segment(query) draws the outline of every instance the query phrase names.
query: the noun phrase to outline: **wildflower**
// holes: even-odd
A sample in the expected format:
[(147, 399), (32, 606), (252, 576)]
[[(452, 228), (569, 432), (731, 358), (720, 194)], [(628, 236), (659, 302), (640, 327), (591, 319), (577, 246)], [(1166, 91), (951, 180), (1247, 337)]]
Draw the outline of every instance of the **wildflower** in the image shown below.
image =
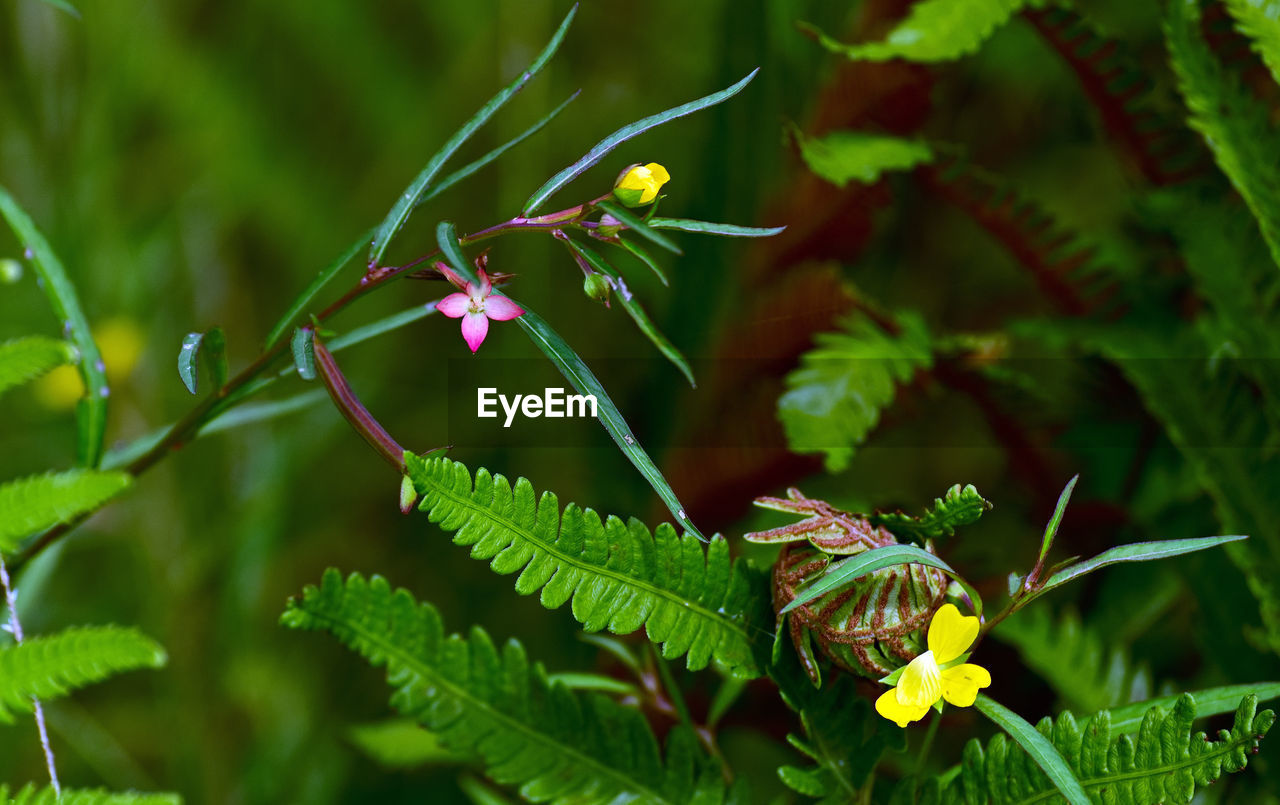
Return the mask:
[(466, 281), (442, 263), (437, 263), (436, 268), (461, 291), (445, 297), (437, 303), (436, 310), (450, 318), (462, 318), (461, 329), (465, 341), (474, 354), (487, 336), (489, 320), (506, 321), (522, 316), (525, 311), (506, 297), (492, 295), (492, 285), (484, 269), (478, 269), (479, 286)]
[(615, 197), (629, 208), (649, 204), (655, 200), (661, 187), (670, 180), (667, 170), (661, 165), (653, 162), (643, 166), (638, 164), (631, 166), (620, 175), (615, 184), (614, 193)]
[[(145, 345), (145, 337), (137, 323), (126, 317), (117, 317), (107, 320), (91, 331), (102, 357), (108, 381), (114, 385), (128, 379), (141, 358)], [(57, 368), (42, 377), (33, 387), (36, 398), (45, 406), (53, 410), (63, 410), (73, 408), (78, 400), (86, 395), (86, 391), (79, 369), (69, 364)]]
[(876, 701), (876, 709), (881, 715), (903, 727), (922, 718), (932, 706), (940, 708), (940, 699), (958, 706), (971, 706), (975, 702), (978, 690), (991, 685), (991, 677), (988, 671), (980, 666), (964, 662), (968, 656), (965, 652), (978, 636), (979, 622), (977, 617), (961, 615), (953, 604), (944, 604), (934, 615), (929, 628), (927, 639), (929, 649), (887, 679), (897, 676), (897, 686), (882, 694)]

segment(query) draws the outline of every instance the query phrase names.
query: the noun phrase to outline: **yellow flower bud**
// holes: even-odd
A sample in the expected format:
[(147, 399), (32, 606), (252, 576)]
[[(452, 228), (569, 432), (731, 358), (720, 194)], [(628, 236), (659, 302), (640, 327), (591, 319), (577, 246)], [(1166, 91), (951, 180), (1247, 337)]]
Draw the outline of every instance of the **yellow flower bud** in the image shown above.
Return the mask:
[(644, 165), (634, 164), (622, 172), (615, 183), (614, 196), (627, 207), (636, 207), (652, 203), (657, 197), (659, 190), (671, 177), (662, 165), (655, 163)]

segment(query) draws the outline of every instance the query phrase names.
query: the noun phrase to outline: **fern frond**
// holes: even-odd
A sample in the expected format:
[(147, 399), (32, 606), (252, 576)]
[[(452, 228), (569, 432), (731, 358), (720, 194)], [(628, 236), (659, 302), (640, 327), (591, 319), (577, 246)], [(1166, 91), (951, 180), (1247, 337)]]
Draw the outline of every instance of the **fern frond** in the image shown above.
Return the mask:
[(445, 458), (422, 459), (406, 454), (406, 471), (422, 499), (419, 508), (444, 530), (454, 532), (453, 543), (471, 547), (471, 558), (489, 560), (493, 571), (503, 574), (521, 572), (514, 587), (522, 596), (540, 591), (541, 604), (552, 610), (572, 600), (572, 614), (588, 632), (604, 629), (623, 635), (644, 627), (650, 640), (661, 644), (665, 659), (687, 654), (686, 667), (696, 671), (714, 660), (733, 676), (760, 676), (751, 645), (756, 638), (772, 639), (772, 629), (759, 625), (769, 620), (764, 578), (742, 562), (731, 562), (727, 542), (718, 536), (704, 549), (693, 535), (680, 536), (665, 522), (653, 532), (633, 517), (628, 523), (612, 515), (603, 521), (595, 511), (568, 504), (561, 513), (556, 495), (545, 491), (539, 499), (529, 481), (520, 477), (513, 486), (504, 476), (478, 470), (473, 481), (468, 467)]
[(1070, 709), (1091, 712), (1146, 699), (1151, 695), (1151, 675), (1145, 668), (1133, 666), (1125, 652), (1117, 647), (1108, 647), (1098, 635), (1086, 627), (1075, 613), (1069, 611), (1056, 620), (1045, 607), (1032, 607), (1024, 610), (1003, 622), (991, 632), (991, 636), (1018, 649), (1025, 665), (1033, 669), (1059, 694)]
[[(1202, 732), (1190, 733), (1196, 710), (1194, 697), (1185, 693), (1167, 713), (1158, 706), (1147, 711), (1136, 739), (1126, 733), (1112, 739), (1109, 713), (1103, 710), (1080, 725), (1068, 711), (1055, 721), (1046, 717), (1036, 726), (1070, 765), (1078, 780), (1095, 801), (1112, 805), (1184, 805), (1190, 802), (1197, 788), (1213, 783), (1225, 772), (1241, 772), (1276, 719), (1272, 710), (1257, 711), (1257, 696), (1244, 696), (1236, 710), (1233, 729), (1218, 732), (1217, 740), (1211, 740)], [(1027, 805), (1060, 801), (1054, 785), (1024, 751), (1000, 733), (984, 747), (975, 738), (966, 747), (959, 775), (935, 779), (910, 795), (895, 794), (894, 802), (939, 805), (979, 802), (994, 805)], [(900, 785), (900, 789), (914, 790), (914, 781)]]
[(657, 741), (641, 714), (597, 694), (577, 694), (560, 683), (551, 683), (542, 664), (530, 664), (520, 643), (510, 639), (500, 653), (484, 630), (473, 628), (468, 637), (446, 635), (438, 612), (403, 589), (393, 591), (385, 579), (375, 576), (367, 581), (354, 573), (344, 582), (337, 570), (329, 569), (318, 587), (307, 587), (300, 598), (291, 600), (281, 622), (292, 628), (328, 631), (372, 664), (386, 667), (392, 706), (430, 729), (450, 748), (482, 757), (489, 777), (500, 784), (518, 786), (522, 797), (535, 802), (571, 803), (648, 802), (657, 803), (722, 802), (725, 788), (718, 768), (700, 752), (690, 731), (677, 727), (669, 736), (664, 764)]
[(59, 473), (50, 473), (11, 481), (0, 485), (0, 552), (12, 551), (21, 539), (56, 524), (68, 522), (81, 514), (92, 511), (130, 486), (133, 477), (126, 473), (114, 471), (72, 470)]
[(1280, 4), (1274, 0), (1223, 0), (1227, 11), (1234, 18), (1237, 30), (1249, 39), (1252, 47), (1270, 71), (1276, 82), (1280, 84)]
[(74, 349), (66, 341), (39, 336), (29, 336), (0, 343), (0, 393), (34, 379), (58, 366), (70, 363), (75, 359)]
[(934, 160), (932, 149), (923, 141), (855, 131), (836, 131), (821, 137), (808, 137), (797, 129), (793, 129), (793, 136), (800, 150), (801, 156), (812, 172), (839, 187), (843, 187), (852, 181), (868, 184), (876, 183), (886, 172), (907, 170)]
[(934, 505), (918, 517), (900, 511), (891, 513), (878, 512), (867, 516), (873, 524), (884, 526), (897, 535), (910, 537), (921, 540), (954, 535), (956, 528), (976, 522), (984, 513), (992, 508), (992, 504), (983, 498), (972, 484), (963, 486), (955, 484), (940, 498), (935, 498)]
[(1172, 67), (1178, 78), (1179, 88), (1190, 114), (1188, 125), (1203, 136), (1219, 167), (1247, 203), (1269, 247), (1273, 262), (1280, 267), (1280, 151), (1275, 130), (1270, 123), (1266, 106), (1258, 102), (1215, 58), (1201, 35), (1199, 3), (1195, 0), (1175, 0), (1169, 4), (1165, 28)]
[(54, 634), (29, 638), (23, 642), (0, 649), (0, 722), (13, 723), (13, 711), (28, 712), (32, 709), (32, 697), (46, 699), (66, 695), (70, 690), (103, 680), (122, 671), (163, 666), (168, 659), (161, 646), (135, 629), (115, 626), (70, 628)]
[(932, 366), (931, 339), (921, 316), (905, 312), (897, 317), (898, 332), (892, 334), (864, 315), (845, 321), (844, 332), (819, 334), (815, 339), (817, 346), (802, 357), (800, 367), (786, 376), (787, 391), (778, 399), (778, 413), (792, 451), (803, 453), (824, 452), (827, 469), (834, 472), (847, 467), (855, 450), (879, 422), (881, 409), (893, 400), (897, 385), (907, 383), (917, 371)]
[(1125, 53), (1121, 44), (1102, 35), (1077, 10), (1061, 5), (1024, 9), (1022, 15), (1042, 37), (1066, 62), (1076, 75), (1082, 89), (1099, 113), (1103, 126), (1113, 139), (1122, 146), (1146, 178), (1154, 184), (1166, 184), (1182, 180), (1193, 174), (1203, 155), (1184, 128), (1173, 121), (1164, 119), (1143, 102), (1150, 93), (1151, 83), (1138, 64)]
[(1030, 273), (1045, 296), (1064, 314), (1078, 316), (1104, 308), (1114, 294), (1111, 269), (1100, 264), (1096, 257), (1097, 247), (1086, 243), (1074, 233), (1059, 226), (1049, 214), (1021, 196), (1004, 182), (961, 159), (953, 159), (919, 171), (919, 175), (936, 194), (969, 216), (1001, 244), (1020, 265)]
[(853, 60), (880, 61), (899, 59), (926, 63), (948, 61), (973, 53), (1018, 10), (1027, 4), (1027, 0), (920, 0), (912, 5), (909, 15), (891, 31), (884, 41), (851, 45), (839, 42), (811, 25), (803, 24), (802, 29), (814, 36), (824, 48)]
[(11, 805), (181, 805), (182, 799), (177, 794), (163, 793), (115, 792), (98, 789), (62, 789), (60, 798), (51, 787), (36, 787), (31, 783), (20, 790), (10, 794), (7, 786), (0, 785), (0, 803)]

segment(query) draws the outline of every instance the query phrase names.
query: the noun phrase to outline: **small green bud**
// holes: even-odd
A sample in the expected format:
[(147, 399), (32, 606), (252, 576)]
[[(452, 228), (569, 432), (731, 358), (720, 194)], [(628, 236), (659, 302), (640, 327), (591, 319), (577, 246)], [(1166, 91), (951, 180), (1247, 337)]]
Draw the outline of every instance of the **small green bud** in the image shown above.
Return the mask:
[(609, 278), (597, 273), (590, 273), (584, 279), (583, 290), (585, 295), (594, 300), (607, 303), (612, 284)]
[(21, 263), (11, 258), (0, 259), (0, 283), (9, 284), (15, 283), (21, 279), (23, 275), (23, 269)]
[(406, 475), (402, 477), (402, 481), (400, 489), (399, 502), (400, 509), (403, 514), (408, 514), (413, 508), (418, 499), (418, 495), (410, 477)]

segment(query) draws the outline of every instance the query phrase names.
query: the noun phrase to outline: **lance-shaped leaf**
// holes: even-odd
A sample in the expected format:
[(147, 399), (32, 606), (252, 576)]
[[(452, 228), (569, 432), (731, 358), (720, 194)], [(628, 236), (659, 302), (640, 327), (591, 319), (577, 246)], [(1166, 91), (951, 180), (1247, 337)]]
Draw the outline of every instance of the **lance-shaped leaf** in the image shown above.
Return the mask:
[(530, 197), (524, 206), (522, 215), (529, 216), (558, 191), (597, 163), (621, 144), (655, 127), (720, 103), (739, 93), (756, 75), (758, 68), (735, 84), (721, 91), (643, 119), (618, 129), (595, 145), (581, 158), (551, 178)]
[(779, 614), (784, 614), (874, 571), (895, 565), (922, 564), (940, 569), (952, 576), (970, 597), (975, 612), (980, 618), (983, 610), (982, 599), (975, 589), (944, 561), (934, 554), (912, 545), (900, 544), (871, 549), (836, 562), (828, 566), (820, 578), (798, 591), (796, 597), (781, 610)]
[(221, 328), (215, 327), (206, 332), (193, 332), (186, 335), (183, 340), (178, 359), (178, 371), (183, 383), (191, 394), (196, 394), (198, 386), (198, 368), (202, 357), (209, 372), (215, 388), (220, 388), (227, 380), (227, 364), (225, 352), (225, 337)]
[[(687, 515), (683, 506), (653, 461), (642, 447), (603, 386), (576, 352), (546, 322), (523, 303), (519, 303), (525, 312), (515, 320), (534, 343), (552, 362), (579, 394), (593, 395), (597, 399), (598, 419), (622, 451), (664, 502), (682, 528), (705, 542), (705, 538)], [(437, 226), (437, 242), (451, 267), (469, 282), (477, 282), (478, 278), (459, 246), (454, 225), (447, 220)], [(495, 289), (494, 294), (506, 296)]]
[(622, 205), (605, 199), (596, 205), (638, 235), (663, 248), (676, 254), (682, 254), (680, 248), (669, 238), (651, 228), (647, 222), (633, 212)]
[(133, 477), (124, 472), (84, 470), (80, 469), (27, 477), (11, 481), (0, 486), (0, 553), (15, 549), (19, 540), (56, 525), (69, 522), (83, 514), (93, 511), (131, 485)]
[(372, 236), (376, 230), (370, 228), (355, 241), (336, 259), (320, 272), (294, 301), (272, 328), (266, 340), (265, 348), (270, 349), (287, 332), (289, 328), (302, 314), (305, 309), (326, 285), (349, 263)]
[(774, 227), (754, 227), (710, 222), (688, 219), (650, 217), (645, 221), (651, 229), (667, 229), (686, 232), (734, 237), (767, 237), (779, 234), (785, 230), (786, 226)]
[(1194, 697), (1198, 717), (1203, 718), (1234, 712), (1243, 698), (1252, 695), (1260, 702), (1280, 698), (1280, 682), (1261, 682), (1257, 683), (1223, 686), (1195, 691), (1187, 694), (1163, 696), (1110, 709), (1111, 733), (1115, 735), (1134, 734), (1138, 732), (1148, 711), (1156, 707), (1163, 709), (1173, 708), (1184, 695), (1190, 695)]
[(1219, 546), (1248, 538), (1242, 535), (1197, 538), (1131, 543), (1110, 549), (1090, 559), (1075, 563), (1052, 574), (1037, 592), (1041, 594), (1106, 566), (1121, 563), (1150, 561), (1168, 558)]
[(430, 187), (437, 174), (446, 162), (469, 137), (485, 123), (547, 64), (560, 45), (577, 11), (576, 4), (565, 18), (551, 39), (531, 65), (506, 87), (493, 97), (454, 134), (431, 159), (397, 201), (375, 233), (369, 256), (369, 266), (378, 266), (390, 242), (407, 220), (410, 214)]
[(101, 460), (106, 422), (106, 408), (109, 389), (100, 351), (92, 337), (88, 322), (81, 309), (75, 289), (58, 258), (32, 220), (4, 188), (0, 186), (0, 210), (26, 250), (53, 310), (62, 322), (66, 334), (78, 351), (80, 369), (87, 393), (77, 406), (78, 433), (77, 438), (77, 460), (82, 466), (95, 467)]
[(56, 791), (52, 786), (38, 787), (34, 784), (29, 784), (20, 789), (11, 793), (6, 785), (0, 785), (0, 801), (12, 805), (181, 805), (182, 799), (177, 793), (141, 793), (132, 791), (116, 792), (100, 789), (84, 789), (62, 788)]
[(639, 246), (631, 241), (620, 238), (609, 242), (613, 245), (623, 248), (638, 260), (648, 267), (662, 283), (665, 286), (669, 286), (669, 282), (664, 272), (651, 255)]
[(1031, 725), (1015, 713), (984, 694), (979, 694), (974, 706), (1011, 736), (1045, 772), (1062, 795), (1071, 805), (1091, 805), (1092, 801), (1086, 793), (1071, 768), (1051, 742)]
[(597, 252), (586, 245), (565, 237), (563, 241), (577, 259), (585, 262), (589, 267), (611, 279), (619, 302), (641, 331), (669, 361), (679, 369), (691, 385), (697, 387), (692, 370), (684, 356), (656, 326), (630, 290), (620, 273)]
[(296, 328), (291, 344), (295, 367), (298, 374), (302, 379), (310, 381), (317, 376), (314, 352), (314, 334), (312, 328)]
[(0, 393), (34, 379), (59, 366), (74, 362), (76, 352), (66, 341), (40, 336), (29, 336), (0, 343)]

